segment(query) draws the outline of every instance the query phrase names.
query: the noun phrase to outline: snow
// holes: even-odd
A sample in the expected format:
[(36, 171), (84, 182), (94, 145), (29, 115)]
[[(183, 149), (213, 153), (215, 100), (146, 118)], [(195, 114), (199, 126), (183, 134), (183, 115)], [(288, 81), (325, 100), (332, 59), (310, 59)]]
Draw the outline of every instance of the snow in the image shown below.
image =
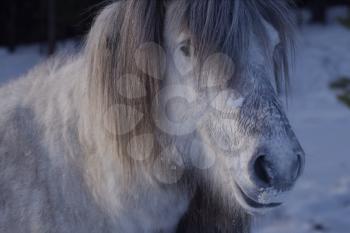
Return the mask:
[[(24, 74), (29, 71), (32, 67), (48, 58), (45, 51), (45, 46), (34, 44), (36, 45), (24, 46), (19, 46), (14, 53), (9, 53), (7, 49), (0, 47), (0, 85), (10, 80), (18, 77)], [(61, 42), (57, 44), (57, 50), (60, 55), (68, 52), (66, 51), (77, 51), (81, 45), (79, 42), (71, 40), (67, 40)]]
[(36, 64), (46, 58), (39, 54), (39, 46), (35, 45), (25, 47), (19, 47), (14, 54), (10, 54), (5, 48), (0, 48), (0, 84), (17, 77), (22, 74), (26, 72)]
[[(341, 76), (350, 76), (350, 30), (338, 25), (333, 19), (328, 26), (303, 25), (300, 30), (299, 45), (297, 49), (295, 71), (292, 82), (293, 88), (287, 111), (292, 125), (307, 155), (305, 171), (302, 177), (284, 205), (280, 208), (275, 210), (266, 216), (258, 218), (255, 223), (253, 233), (310, 233), (317, 232), (346, 233), (350, 232), (350, 109), (341, 104), (336, 98), (335, 94), (329, 88), (329, 83)], [(8, 80), (18, 76), (46, 58), (39, 53), (39, 45), (18, 48), (15, 54), (10, 54), (4, 49), (0, 47), (0, 84)]]

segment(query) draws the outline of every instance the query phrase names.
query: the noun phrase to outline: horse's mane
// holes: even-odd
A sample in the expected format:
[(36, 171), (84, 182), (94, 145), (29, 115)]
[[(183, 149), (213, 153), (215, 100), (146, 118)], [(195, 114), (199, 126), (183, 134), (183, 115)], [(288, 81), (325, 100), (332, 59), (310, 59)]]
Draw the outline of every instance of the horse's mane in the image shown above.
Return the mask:
[[(97, 115), (102, 113), (101, 119), (107, 120), (116, 146), (117, 153), (125, 163), (125, 167), (132, 167), (134, 162), (131, 157), (126, 156), (130, 140), (136, 136), (147, 133), (153, 135), (156, 130), (152, 118), (152, 105), (158, 103), (157, 94), (160, 87), (163, 73), (162, 52), (165, 10), (170, 1), (177, 1), (176, 18), (181, 20), (183, 26), (190, 30), (196, 42), (198, 56), (203, 58), (212, 51), (225, 53), (231, 57), (235, 63), (237, 76), (244, 72), (248, 57), (248, 50), (251, 40), (251, 35), (255, 34), (262, 48), (264, 48), (266, 58), (274, 65), (276, 85), (279, 89), (283, 83), (288, 86), (288, 60), (292, 45), (292, 21), (288, 12), (289, 5), (288, 1), (274, 0), (164, 0), (128, 0), (126, 1), (119, 1), (107, 7), (96, 20), (92, 29), (88, 36), (85, 50), (86, 54), (89, 77), (89, 85), (88, 89), (91, 107)], [(278, 31), (281, 41), (277, 48), (274, 52), (263, 21), (268, 22)], [(135, 128), (123, 134), (118, 133), (129, 122), (139, 122)], [(140, 140), (136, 145), (142, 149), (151, 147)], [(145, 92), (143, 96), (139, 97), (140, 85), (144, 87)], [(154, 147), (154, 156), (159, 152), (160, 148)], [(141, 112), (144, 120), (138, 121)], [(117, 111), (113, 111), (113, 106), (118, 106)], [(121, 88), (127, 96), (120, 94)], [(130, 111), (130, 107), (138, 111)]]

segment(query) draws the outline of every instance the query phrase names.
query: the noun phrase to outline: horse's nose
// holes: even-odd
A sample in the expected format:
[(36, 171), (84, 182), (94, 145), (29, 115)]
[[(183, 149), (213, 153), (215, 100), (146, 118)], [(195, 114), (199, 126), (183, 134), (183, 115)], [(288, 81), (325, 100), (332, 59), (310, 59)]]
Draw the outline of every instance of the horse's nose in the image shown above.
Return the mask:
[(257, 186), (267, 188), (272, 188), (277, 190), (284, 191), (290, 189), (294, 184), (300, 175), (302, 170), (304, 157), (303, 153), (297, 153), (286, 156), (283, 156), (283, 158), (267, 154), (261, 153), (254, 157), (251, 166), (252, 180)]

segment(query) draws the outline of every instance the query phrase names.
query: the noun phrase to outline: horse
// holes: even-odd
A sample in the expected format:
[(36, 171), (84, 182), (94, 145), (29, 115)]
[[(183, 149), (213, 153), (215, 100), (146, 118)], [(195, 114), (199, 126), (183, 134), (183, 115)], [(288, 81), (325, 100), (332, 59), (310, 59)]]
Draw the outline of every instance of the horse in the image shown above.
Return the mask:
[(303, 171), (305, 155), (289, 123), (280, 98), (282, 94), (288, 94), (289, 66), (293, 53), (293, 20), (289, 11), (290, 5), (287, 1), (271, 0), (126, 0), (109, 3), (97, 16), (80, 52), (52, 57), (20, 78), (0, 87), (0, 231), (4, 233), (17, 232), (88, 233), (223, 232), (248, 233), (253, 217), (281, 205)]

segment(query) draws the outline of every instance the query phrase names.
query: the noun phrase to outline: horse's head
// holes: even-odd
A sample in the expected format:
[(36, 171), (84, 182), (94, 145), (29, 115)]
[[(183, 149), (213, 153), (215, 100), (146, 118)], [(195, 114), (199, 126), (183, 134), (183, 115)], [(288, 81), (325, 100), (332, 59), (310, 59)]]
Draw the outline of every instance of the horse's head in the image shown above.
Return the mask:
[(281, 194), (290, 190), (301, 173), (304, 163), (304, 153), (290, 126), (272, 82), (277, 80), (278, 88), (282, 77), (279, 68), (287, 72), (288, 24), (288, 18), (284, 15), (284, 5), (274, 1), (252, 1), (190, 1), (173, 1), (167, 8), (164, 33), (167, 62), (161, 111), (160, 129), (176, 138), (177, 149), (185, 156), (184, 160), (196, 169), (196, 173), (216, 191), (226, 195), (225, 200), (236, 199), (241, 206), (252, 212), (281, 205)]
[[(206, 186), (209, 192), (217, 192), (228, 205), (238, 203), (251, 213), (277, 206), (281, 203), (281, 195), (290, 190), (301, 173), (304, 163), (304, 153), (289, 124), (277, 95), (288, 75), (288, 52), (290, 48), (290, 21), (285, 2), (278, 0), (190, 0), (146, 1), (130, 0), (107, 8), (97, 20), (89, 36), (87, 50), (90, 54), (91, 93), (97, 93), (102, 105), (101, 112), (107, 112), (108, 129), (116, 137), (118, 154), (130, 163), (138, 166), (140, 161), (150, 161), (163, 167), (152, 167), (159, 181), (173, 183), (185, 172), (189, 172), (193, 183)], [(170, 158), (175, 154), (181, 158)]]

